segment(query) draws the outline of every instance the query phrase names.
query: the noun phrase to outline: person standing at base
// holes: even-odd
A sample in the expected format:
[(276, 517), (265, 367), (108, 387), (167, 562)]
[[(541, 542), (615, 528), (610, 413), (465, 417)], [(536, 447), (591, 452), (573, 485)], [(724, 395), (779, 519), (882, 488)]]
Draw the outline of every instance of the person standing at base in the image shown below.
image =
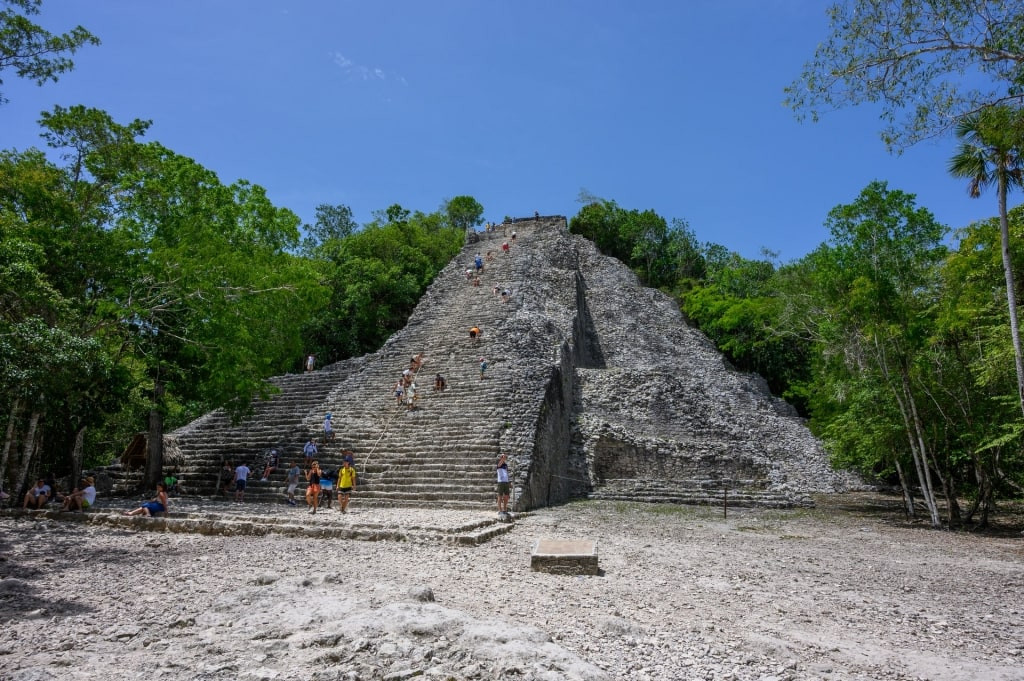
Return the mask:
[(287, 503), (292, 506), (296, 506), (295, 493), (299, 480), (301, 470), (297, 463), (292, 462), (287, 472)]
[(231, 461), (225, 461), (218, 478), (218, 487), (221, 493), (225, 496), (229, 495), (233, 486), (234, 474), (234, 467)]
[(508, 513), (508, 505), (510, 494), (510, 485), (508, 469), (506, 460), (506, 456), (503, 452), (499, 457), (496, 470), (497, 474), (497, 505), (499, 513)]
[(239, 503), (244, 502), (244, 495), (246, 487), (248, 475), (252, 472), (244, 462), (235, 469), (235, 501)]
[(341, 513), (347, 513), (351, 493), (354, 491), (356, 483), (356, 472), (350, 461), (349, 457), (346, 456), (343, 460), (342, 467), (338, 473), (338, 499)]
[(311, 465), (310, 470), (306, 472), (307, 483), (306, 498), (307, 502), (312, 508), (310, 513), (315, 514), (319, 505), (319, 501), (321, 493), (321, 471), (318, 462), (314, 460)]

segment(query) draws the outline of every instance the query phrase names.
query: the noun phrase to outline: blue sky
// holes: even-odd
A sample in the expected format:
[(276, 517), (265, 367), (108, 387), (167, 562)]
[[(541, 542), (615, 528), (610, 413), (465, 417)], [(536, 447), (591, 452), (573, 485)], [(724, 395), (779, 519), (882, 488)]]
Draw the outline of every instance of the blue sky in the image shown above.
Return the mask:
[(229, 183), (242, 177), (266, 188), (271, 200), (311, 222), (316, 204), (348, 204), (360, 223), (394, 202), (429, 213), (450, 197), (467, 193), (482, 202), (489, 220), (540, 213), (575, 215), (579, 190), (688, 222), (700, 240), (715, 242), (752, 258), (765, 246), (786, 261), (800, 257), (828, 238), (823, 222), (830, 208), (850, 201), (875, 178), (912, 194), (942, 222), (955, 228), (995, 214), (995, 196), (969, 199), (963, 182), (948, 177), (945, 168), (955, 144), (949, 137), (890, 156), (879, 139), (878, 111), (867, 107), (834, 112), (818, 123), (798, 123), (782, 103), (784, 90), (828, 33), (824, 4), (815, 0), (672, 0), (628, 3), (605, 0), (456, 0), (373, 2), (338, 0), (166, 0), (158, 3), (135, 0), (45, 0), (38, 22), (56, 33), (81, 23), (104, 42), (78, 52), (75, 71), (41, 88), (5, 73), (2, 90), (11, 102), (0, 107), (0, 147), (38, 147), (38, 112), (73, 103), (105, 109), (122, 123), (137, 117), (154, 121), (147, 137), (200, 162)]

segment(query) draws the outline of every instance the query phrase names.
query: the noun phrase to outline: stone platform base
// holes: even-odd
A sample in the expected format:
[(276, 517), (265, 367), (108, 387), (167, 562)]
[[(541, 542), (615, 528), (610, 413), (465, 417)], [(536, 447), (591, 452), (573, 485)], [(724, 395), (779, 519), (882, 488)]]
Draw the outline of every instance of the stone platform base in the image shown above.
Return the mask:
[(541, 539), (534, 545), (531, 556), (531, 570), (557, 574), (580, 575), (599, 575), (597, 549), (596, 542), (588, 540), (569, 540)]

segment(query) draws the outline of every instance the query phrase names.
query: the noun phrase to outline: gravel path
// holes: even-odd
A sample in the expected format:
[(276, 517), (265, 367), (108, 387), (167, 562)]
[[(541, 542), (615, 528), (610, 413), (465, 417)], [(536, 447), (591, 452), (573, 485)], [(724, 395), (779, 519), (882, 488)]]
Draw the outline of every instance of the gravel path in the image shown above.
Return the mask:
[[(1024, 540), (1018, 532), (986, 537), (905, 526), (894, 499), (861, 496), (822, 498), (814, 511), (731, 510), (724, 520), (720, 509), (580, 502), (519, 517), (513, 531), (474, 548), (434, 542), (384, 542), (154, 533), (19, 516), (0, 519), (0, 679), (389, 679), (578, 679), (723, 680), (900, 679), (1012, 681), (1024, 679)], [(530, 549), (538, 538), (597, 539), (601, 576), (569, 577), (530, 572)], [(459, 525), (475, 514), (457, 511), (356, 509), (347, 522)], [(302, 522), (328, 522), (310, 515)]]

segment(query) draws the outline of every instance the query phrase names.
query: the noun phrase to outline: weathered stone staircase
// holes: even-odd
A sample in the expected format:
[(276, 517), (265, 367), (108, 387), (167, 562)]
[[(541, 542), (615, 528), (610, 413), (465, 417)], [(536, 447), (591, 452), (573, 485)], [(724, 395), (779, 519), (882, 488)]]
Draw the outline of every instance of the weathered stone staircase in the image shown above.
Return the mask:
[[(524, 413), (516, 404), (523, 378), (508, 368), (525, 366), (507, 335), (513, 319), (522, 308), (522, 285), (540, 261), (545, 239), (525, 238), (525, 234), (560, 233), (564, 220), (544, 219), (515, 225), (518, 237), (507, 256), (501, 253), (502, 234), (482, 234), (440, 273), (404, 330), (392, 337), (379, 352), (304, 374), (287, 375), (272, 380), (281, 392), (270, 400), (256, 404), (253, 415), (235, 427), (221, 411), (212, 413), (167, 436), (168, 451), (190, 491), (215, 495), (217, 476), (224, 461), (247, 462), (254, 471), (246, 498), (284, 497), (284, 466), (265, 483), (258, 481), (266, 451), (273, 447), (284, 453), (282, 463), (303, 462), (301, 447), (309, 437), (320, 435), (324, 414), (332, 413), (336, 439), (325, 444), (318, 436), (321, 468), (340, 468), (342, 450), (351, 449), (356, 456), (358, 502), (385, 504), (441, 504), (448, 507), (485, 507), (494, 505), (494, 464), (512, 420)], [(396, 402), (392, 388), (414, 355), (421, 353), (425, 360), (416, 377), (417, 398), (414, 410)], [(464, 275), (476, 252), (494, 252), (477, 287)], [(448, 389), (438, 393), (433, 386), (436, 372), (445, 376)], [(513, 291), (508, 303), (493, 291), (493, 286)], [(489, 365), (484, 379), (480, 380), (479, 359), (485, 357)], [(483, 337), (470, 341), (468, 329), (478, 325)]]

